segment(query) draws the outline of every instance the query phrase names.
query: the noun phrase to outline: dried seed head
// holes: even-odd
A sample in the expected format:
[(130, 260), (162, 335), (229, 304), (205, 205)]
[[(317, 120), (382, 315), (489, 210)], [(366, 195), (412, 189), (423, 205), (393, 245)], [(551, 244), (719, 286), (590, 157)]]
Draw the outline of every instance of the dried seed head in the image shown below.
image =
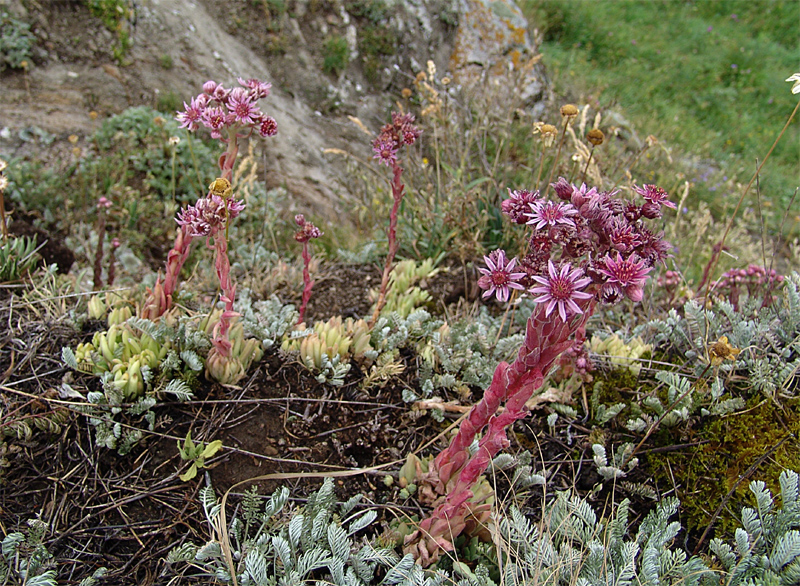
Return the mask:
[(224, 178), (216, 178), (209, 186), (209, 192), (214, 195), (227, 199), (232, 193), (232, 187), (230, 181)]
[(720, 365), (725, 360), (736, 361), (737, 357), (741, 350), (732, 346), (729, 342), (727, 336), (722, 336), (720, 339), (709, 346), (708, 351), (709, 359), (712, 365)]
[(549, 124), (535, 123), (534, 126), (534, 134), (538, 132), (541, 134), (541, 139), (546, 147), (551, 146), (558, 134), (558, 129), (553, 125)]
[(546, 135), (557, 136), (558, 132), (557, 128), (553, 125), (549, 124), (543, 124), (540, 129), (541, 135)]
[(647, 146), (650, 147), (655, 146), (659, 142), (657, 138), (653, 135), (652, 134), (647, 136), (646, 141)]
[(428, 60), (426, 66), (427, 64), (427, 72), (430, 79), (432, 80), (435, 78), (436, 72), (436, 67), (433, 61), (432, 60)]
[(604, 133), (600, 130), (595, 128), (588, 132), (587, 137), (588, 142), (594, 146), (600, 146), (604, 141)]
[(406, 99), (410, 98), (412, 94), (412, 90), (408, 88), (403, 88), (401, 92), (401, 96), (405, 99)]
[(577, 107), (571, 104), (567, 104), (562, 106), (560, 110), (562, 117), (568, 118), (570, 120), (577, 116), (579, 112)]

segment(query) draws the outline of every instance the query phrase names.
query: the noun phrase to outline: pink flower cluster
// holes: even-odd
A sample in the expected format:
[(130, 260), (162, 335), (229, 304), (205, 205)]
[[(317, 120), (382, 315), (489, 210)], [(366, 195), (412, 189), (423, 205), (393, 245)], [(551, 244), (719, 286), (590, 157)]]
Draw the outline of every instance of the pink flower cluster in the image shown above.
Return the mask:
[(741, 285), (750, 286), (760, 286), (774, 282), (781, 284), (785, 278), (773, 269), (767, 269), (761, 266), (751, 264), (745, 269), (732, 269), (724, 273), (715, 286), (715, 289), (728, 288)]
[(626, 297), (636, 302), (641, 301), (645, 282), (654, 265), (668, 257), (671, 246), (663, 238), (663, 233), (650, 231), (644, 224), (645, 220), (660, 217), (662, 206), (674, 207), (664, 189), (651, 185), (633, 189), (645, 199), (644, 204), (618, 198), (618, 191), (601, 192), (584, 184), (577, 186), (562, 178), (552, 185), (561, 202), (544, 200), (538, 191), (509, 191), (509, 198), (501, 203), (502, 211), (516, 224), (526, 224), (532, 227), (528, 250), (522, 258), (507, 261), (505, 251), (496, 251), (484, 258), (487, 264), (478, 283), (485, 291), (484, 298), (495, 294), (500, 301), (507, 301), (510, 289), (526, 290), (537, 296), (534, 301), (546, 304), (546, 317), (556, 310), (564, 322), (572, 315), (583, 313), (578, 302), (593, 298), (605, 304), (614, 304)]
[(750, 264), (746, 269), (732, 269), (724, 273), (712, 287), (714, 294), (727, 298), (734, 307), (738, 309), (739, 298), (742, 293), (747, 293), (751, 298), (763, 295), (763, 306), (768, 306), (774, 301), (774, 297), (771, 293), (775, 286), (784, 281), (784, 276), (779, 274), (773, 269), (768, 269), (762, 266)]
[[(600, 192), (571, 184), (562, 178), (553, 186), (561, 202), (545, 201), (538, 192), (510, 191), (501, 208), (515, 223), (532, 226), (528, 252), (520, 259), (508, 260), (503, 250), (497, 250), (485, 257), (487, 267), (480, 270), (479, 286), (486, 290), (484, 297), (495, 295), (503, 302), (509, 298), (511, 289), (530, 291), (538, 305), (528, 318), (522, 346), (512, 364), (500, 362), (481, 400), (472, 407), (448, 446), (430, 463), (427, 472), (417, 474), (418, 494), (436, 507), (430, 516), (420, 521), (419, 528), (404, 539), (404, 550), (425, 567), (436, 561), (443, 551), (453, 551), (458, 534), (470, 530), (470, 524), (488, 519), (489, 507), (478, 485), (493, 456), (510, 444), (506, 429), (527, 415), (527, 402), (560, 358), (574, 361), (577, 372), (584, 374), (592, 367), (583, 347), (586, 323), (600, 302), (615, 303), (625, 297), (640, 302), (645, 281), (654, 264), (666, 258), (671, 246), (642, 224), (653, 215), (651, 207), (669, 205), (665, 191), (646, 185), (642, 206), (616, 197), (617, 192)], [(481, 432), (476, 451), (471, 447)]]
[(375, 157), (379, 162), (390, 166), (397, 162), (397, 153), (402, 145), (412, 145), (419, 137), (421, 133), (420, 129), (414, 125), (415, 117), (411, 114), (400, 114), (396, 112), (392, 112), (392, 122), (383, 126), (378, 136), (373, 142), (374, 159)]
[(190, 205), (179, 212), (176, 220), (179, 225), (186, 228), (191, 237), (211, 237), (224, 230), (228, 222), (238, 216), (245, 206), (244, 201), (237, 201), (233, 198), (226, 198), (210, 193), (207, 197), (200, 198), (195, 205)]
[(192, 131), (201, 125), (209, 129), (213, 138), (222, 138), (222, 131), (227, 128), (243, 129), (248, 128), (257, 132), (264, 137), (274, 136), (277, 132), (277, 123), (273, 117), (261, 113), (257, 101), (269, 95), (271, 84), (254, 79), (241, 79), (237, 80), (241, 86), (233, 89), (228, 89), (213, 81), (206, 82), (203, 86), (203, 92), (191, 100), (189, 106), (184, 102), (184, 111), (178, 112), (176, 117), (182, 127)]
[(300, 229), (295, 234), (295, 240), (301, 243), (306, 243), (313, 238), (318, 238), (324, 235), (322, 231), (312, 223), (306, 220), (303, 214), (297, 214), (295, 217), (295, 222)]
[(681, 284), (681, 277), (680, 273), (671, 270), (667, 270), (658, 278), (657, 283), (659, 287), (663, 287), (671, 290), (675, 288)]

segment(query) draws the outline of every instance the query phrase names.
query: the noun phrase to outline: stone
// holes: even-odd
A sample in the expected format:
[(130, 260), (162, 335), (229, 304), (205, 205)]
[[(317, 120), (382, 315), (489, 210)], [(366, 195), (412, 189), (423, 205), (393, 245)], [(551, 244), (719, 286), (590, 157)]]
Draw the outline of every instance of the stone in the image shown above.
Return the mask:
[(531, 107), (541, 103), (545, 96), (546, 88), (543, 69), (538, 65), (539, 57), (527, 31), (527, 22), (517, 5), (509, 0), (464, 0), (464, 6), (449, 64), (454, 76), (454, 81), (467, 88), (474, 88), (483, 83), (485, 77), (499, 83), (507, 83), (508, 76), (516, 74), (522, 77), (521, 81), (522, 93), (518, 97), (524, 106)]

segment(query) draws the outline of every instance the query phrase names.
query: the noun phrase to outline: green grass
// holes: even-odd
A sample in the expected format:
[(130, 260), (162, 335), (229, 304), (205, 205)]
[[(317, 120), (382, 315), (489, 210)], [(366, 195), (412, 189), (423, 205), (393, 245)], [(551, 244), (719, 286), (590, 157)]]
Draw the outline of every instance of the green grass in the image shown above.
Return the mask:
[[(722, 196), (737, 197), (741, 192), (724, 188), (729, 178), (745, 184), (774, 141), (797, 102), (784, 79), (798, 70), (798, 46), (800, 3), (796, 0), (601, 1), (553, 0), (523, 0), (519, 2), (531, 23), (545, 35), (541, 51), (557, 92), (602, 109), (620, 109), (641, 135), (653, 134), (690, 157), (705, 161), (686, 174), (695, 184), (694, 192), (702, 199), (718, 205)], [(796, 187), (800, 157), (800, 134), (796, 118), (761, 173), (761, 194), (779, 222)], [(747, 205), (754, 203), (754, 189)]]

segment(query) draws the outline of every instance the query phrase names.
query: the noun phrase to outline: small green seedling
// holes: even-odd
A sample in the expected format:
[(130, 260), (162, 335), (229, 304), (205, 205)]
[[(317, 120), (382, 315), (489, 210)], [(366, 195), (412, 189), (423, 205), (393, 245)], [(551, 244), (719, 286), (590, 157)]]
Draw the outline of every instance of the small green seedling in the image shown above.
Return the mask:
[(185, 482), (195, 478), (199, 469), (204, 467), (205, 460), (214, 456), (222, 447), (222, 441), (216, 440), (203, 447), (202, 443), (195, 445), (191, 438), (191, 431), (188, 431), (182, 447), (180, 441), (177, 444), (181, 459), (185, 461), (191, 461), (192, 465), (186, 473), (180, 476), (180, 479)]

